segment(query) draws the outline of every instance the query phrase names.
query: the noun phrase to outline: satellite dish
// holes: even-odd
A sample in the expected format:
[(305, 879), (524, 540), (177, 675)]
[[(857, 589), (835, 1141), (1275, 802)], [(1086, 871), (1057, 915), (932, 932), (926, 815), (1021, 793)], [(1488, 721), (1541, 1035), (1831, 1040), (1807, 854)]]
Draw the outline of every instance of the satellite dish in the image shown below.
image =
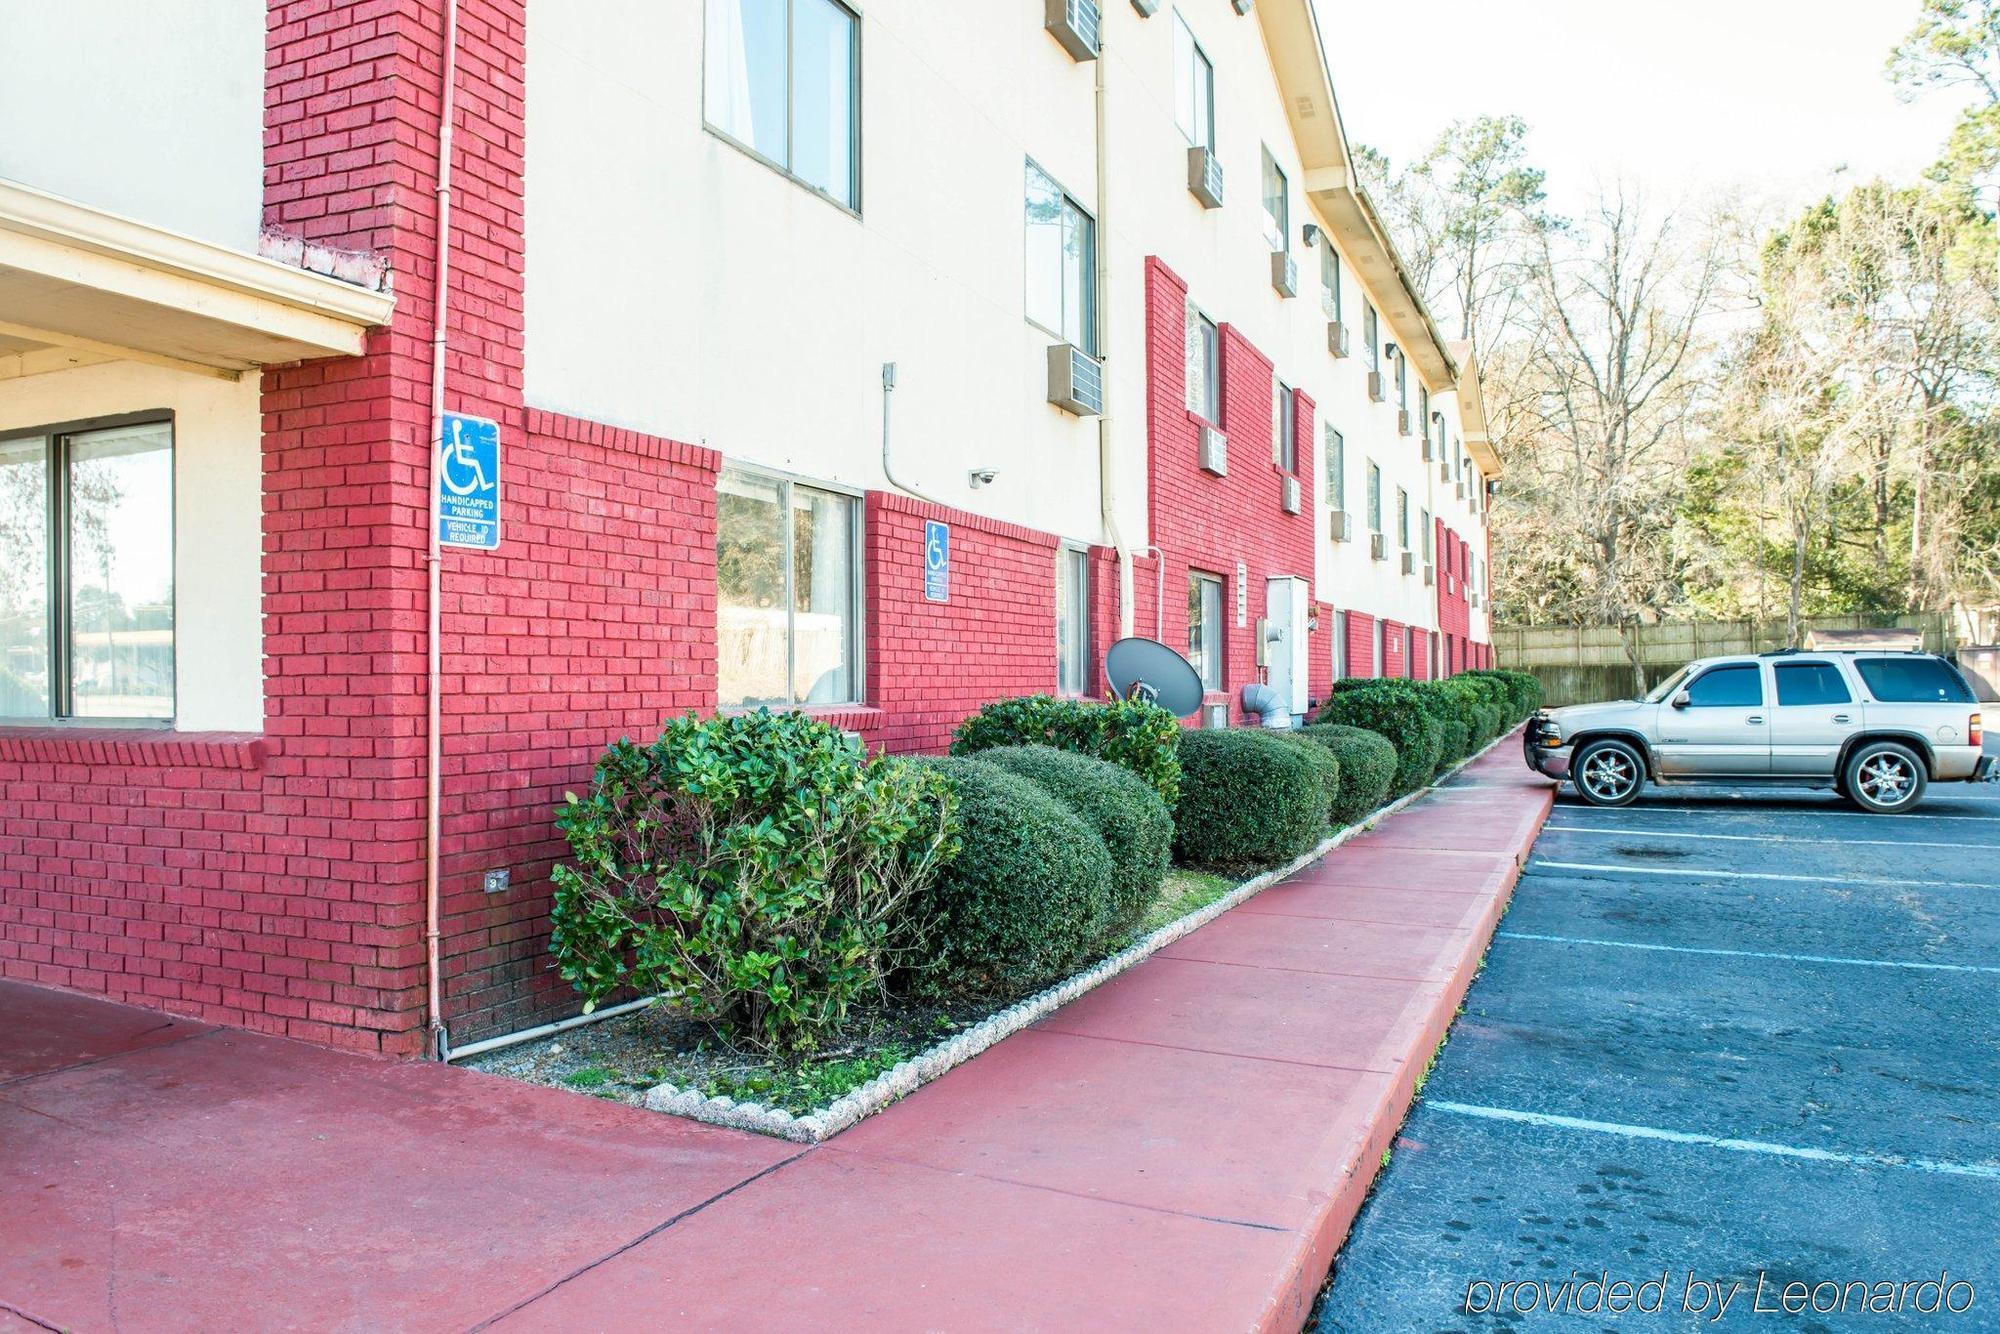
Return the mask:
[(1105, 656), (1105, 674), (1114, 692), (1122, 699), (1139, 699), (1157, 704), (1178, 717), (1186, 718), (1200, 710), (1204, 694), (1201, 678), (1189, 661), (1169, 646), (1151, 639), (1128, 637), (1113, 644)]

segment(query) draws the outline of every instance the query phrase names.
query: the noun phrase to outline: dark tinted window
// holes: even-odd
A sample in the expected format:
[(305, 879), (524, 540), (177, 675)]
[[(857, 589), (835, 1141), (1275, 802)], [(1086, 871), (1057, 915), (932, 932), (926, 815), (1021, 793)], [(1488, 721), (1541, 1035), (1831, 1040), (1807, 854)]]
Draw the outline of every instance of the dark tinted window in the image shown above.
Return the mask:
[(1974, 703), (1974, 696), (1953, 667), (1934, 657), (1912, 656), (1899, 658), (1864, 658), (1856, 660), (1856, 665), (1871, 695), (1880, 702)]
[(1717, 667), (1703, 674), (1688, 687), (1691, 707), (1733, 707), (1758, 706), (1763, 702), (1759, 668), (1754, 665)]
[(1834, 664), (1823, 662), (1780, 664), (1775, 669), (1779, 705), (1806, 705), (1843, 704), (1851, 701), (1850, 692)]

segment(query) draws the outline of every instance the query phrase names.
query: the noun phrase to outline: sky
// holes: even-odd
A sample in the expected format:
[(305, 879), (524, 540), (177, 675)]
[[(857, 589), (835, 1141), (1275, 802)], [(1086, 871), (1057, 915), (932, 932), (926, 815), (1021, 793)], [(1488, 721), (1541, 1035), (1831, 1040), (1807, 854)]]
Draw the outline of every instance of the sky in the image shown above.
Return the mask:
[(1531, 159), (1547, 171), (1550, 204), (1571, 213), (1601, 184), (1621, 180), (1639, 185), (1650, 202), (1693, 203), (1742, 188), (1754, 202), (1783, 208), (1803, 203), (1848, 180), (1914, 178), (1935, 156), (1957, 114), (1949, 93), (1901, 103), (1883, 71), (1889, 52), (1915, 22), (1919, 0), (1678, 0), (1670, 6), (1633, 0), (1316, 0), (1348, 138), (1381, 149), (1398, 165), (1417, 155), (1451, 121), (1483, 114), (1515, 114), (1528, 121)]

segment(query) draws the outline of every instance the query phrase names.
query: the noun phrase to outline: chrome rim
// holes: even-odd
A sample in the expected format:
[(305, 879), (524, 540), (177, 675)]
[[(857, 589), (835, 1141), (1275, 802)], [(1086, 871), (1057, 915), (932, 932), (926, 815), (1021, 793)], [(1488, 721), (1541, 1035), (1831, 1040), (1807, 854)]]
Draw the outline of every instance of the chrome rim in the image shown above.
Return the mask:
[(1869, 758), (1861, 765), (1858, 784), (1861, 793), (1873, 803), (1885, 806), (1895, 806), (1908, 799), (1914, 786), (1915, 774), (1906, 760), (1892, 753), (1882, 753)]
[(1601, 800), (1618, 800), (1629, 794), (1636, 784), (1638, 779), (1636, 767), (1625, 753), (1611, 749), (1595, 751), (1585, 759), (1580, 776), (1580, 782), (1589, 794)]

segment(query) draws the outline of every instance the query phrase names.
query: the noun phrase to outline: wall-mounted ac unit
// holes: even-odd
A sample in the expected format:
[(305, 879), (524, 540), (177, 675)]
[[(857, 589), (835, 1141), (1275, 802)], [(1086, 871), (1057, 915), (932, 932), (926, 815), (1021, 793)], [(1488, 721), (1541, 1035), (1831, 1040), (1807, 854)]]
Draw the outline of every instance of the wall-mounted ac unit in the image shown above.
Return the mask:
[(1301, 487), (1297, 478), (1288, 476), (1282, 479), (1281, 506), (1286, 514), (1297, 514), (1301, 507)]
[(1423, 439), (1422, 452), (1422, 459), (1426, 462), (1432, 461), (1435, 453), (1432, 439), (1428, 435)]
[(1441, 481), (1449, 482), (1451, 480), (1450, 473), (1450, 465), (1448, 459), (1440, 456), (1439, 461), (1439, 477)]
[(1461, 479), (1455, 485), (1455, 490), (1459, 499), (1465, 499), (1467, 493), (1464, 481)]
[(1406, 550), (1401, 552), (1400, 567), (1402, 575), (1410, 575), (1416, 573), (1416, 557), (1414, 552)]
[(1351, 515), (1344, 511), (1331, 511), (1329, 515), (1329, 533), (1331, 541), (1342, 542), (1349, 540), (1352, 529)]
[(1142, 18), (1149, 18), (1157, 12), (1159, 5), (1159, 0), (1132, 0), (1133, 7)]
[(1223, 201), (1223, 172), (1216, 154), (1211, 149), (1192, 145), (1188, 150), (1188, 188), (1206, 209), (1221, 208)]
[(1329, 321), (1327, 328), (1327, 347), (1331, 355), (1337, 358), (1344, 358), (1350, 355), (1349, 348), (1349, 333), (1345, 326), (1337, 321)]
[(1373, 532), (1370, 538), (1370, 558), (1377, 561), (1386, 560), (1387, 554), (1386, 539), (1385, 534), (1378, 532)]
[(1226, 439), (1221, 431), (1212, 426), (1202, 425), (1199, 446), (1199, 464), (1202, 469), (1217, 476), (1226, 475)]
[(1412, 433), (1411, 413), (1406, 409), (1398, 409), (1398, 433), (1406, 437)]
[(1047, 353), (1049, 402), (1079, 416), (1101, 415), (1103, 408), (1102, 368), (1099, 362), (1072, 344), (1051, 344)]
[(1429, 562), (1423, 565), (1423, 581), (1425, 586), (1428, 587), (1435, 585), (1435, 566)]
[(1096, 0), (1045, 0), (1045, 27), (1077, 62), (1093, 60), (1099, 56), (1100, 36), (1100, 11)]
[(1482, 596), (1479, 592), (1475, 591), (1469, 595), (1469, 600), (1471, 608), (1478, 609), (1483, 605)]
[(1271, 276), (1273, 287), (1282, 297), (1293, 298), (1298, 295), (1298, 272), (1296, 263), (1288, 250), (1277, 250), (1271, 254)]
[(1382, 372), (1378, 370), (1371, 370), (1368, 375), (1367, 389), (1369, 398), (1377, 403), (1385, 401), (1384, 383)]
[(1248, 16), (1254, 7), (1254, 0), (1232, 0), (1235, 10), (1239, 15)]

